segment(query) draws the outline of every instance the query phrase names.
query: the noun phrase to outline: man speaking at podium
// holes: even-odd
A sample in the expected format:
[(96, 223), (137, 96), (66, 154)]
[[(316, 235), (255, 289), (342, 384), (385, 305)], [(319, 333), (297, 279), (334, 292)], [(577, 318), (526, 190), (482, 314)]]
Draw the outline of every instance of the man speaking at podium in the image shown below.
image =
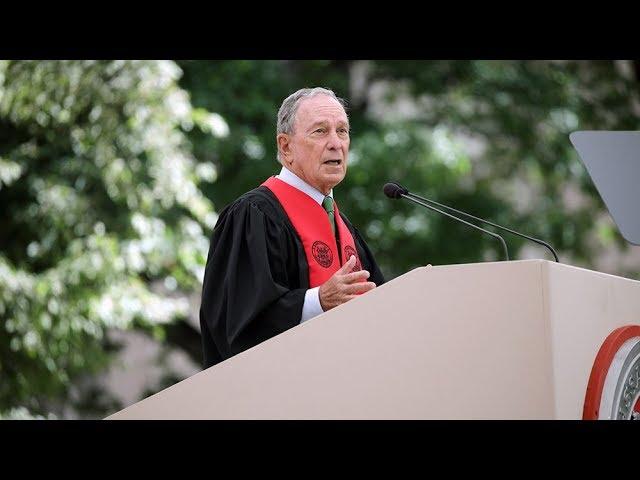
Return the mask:
[(280, 173), (240, 197), (221, 212), (213, 233), (204, 277), (200, 315), (205, 369), (372, 289), (384, 282), (384, 278), (363, 238), (339, 209), (333, 198), (333, 188), (345, 178), (350, 143), (349, 124), (343, 101), (330, 90), (322, 88), (300, 89), (284, 100), (277, 115), (277, 137), (278, 159), (282, 166)]

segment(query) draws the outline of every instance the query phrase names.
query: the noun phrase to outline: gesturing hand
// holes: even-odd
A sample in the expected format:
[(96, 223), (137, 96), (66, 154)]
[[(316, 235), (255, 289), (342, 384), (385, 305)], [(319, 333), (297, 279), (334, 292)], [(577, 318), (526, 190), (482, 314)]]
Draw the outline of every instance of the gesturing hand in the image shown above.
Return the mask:
[(377, 286), (372, 282), (363, 282), (371, 275), (368, 271), (362, 270), (350, 273), (356, 262), (356, 257), (352, 255), (346, 263), (328, 280), (319, 287), (319, 296), (321, 307), (325, 312), (358, 296), (358, 294), (364, 293), (371, 290)]

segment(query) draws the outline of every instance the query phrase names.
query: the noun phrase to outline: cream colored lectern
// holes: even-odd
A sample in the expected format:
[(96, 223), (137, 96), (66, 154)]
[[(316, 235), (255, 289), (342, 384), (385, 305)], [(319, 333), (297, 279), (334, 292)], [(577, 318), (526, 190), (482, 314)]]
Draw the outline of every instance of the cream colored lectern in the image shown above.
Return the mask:
[(588, 382), (596, 356), (608, 335), (620, 326), (640, 324), (640, 282), (543, 260), (516, 261), (417, 268), (360, 297), (323, 314), (108, 417), (112, 419), (582, 419)]

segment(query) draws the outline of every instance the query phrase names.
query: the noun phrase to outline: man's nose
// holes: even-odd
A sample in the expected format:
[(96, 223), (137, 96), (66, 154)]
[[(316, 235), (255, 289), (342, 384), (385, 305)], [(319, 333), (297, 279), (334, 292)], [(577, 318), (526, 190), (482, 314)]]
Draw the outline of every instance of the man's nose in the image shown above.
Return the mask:
[(330, 149), (340, 149), (341, 145), (341, 140), (339, 136), (338, 135), (337, 131), (332, 131), (330, 134), (327, 146)]

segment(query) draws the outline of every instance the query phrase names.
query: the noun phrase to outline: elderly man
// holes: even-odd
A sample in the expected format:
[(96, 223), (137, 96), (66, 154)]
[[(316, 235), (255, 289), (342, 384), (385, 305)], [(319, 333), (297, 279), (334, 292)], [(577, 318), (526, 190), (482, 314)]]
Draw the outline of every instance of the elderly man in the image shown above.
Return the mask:
[(333, 198), (333, 188), (343, 180), (346, 174), (350, 141), (349, 122), (343, 103), (331, 90), (322, 88), (300, 89), (285, 99), (278, 113), (277, 132), (278, 161), (283, 165), (279, 175), (270, 178), (257, 188), (243, 195), (222, 211), (213, 233), (205, 272), (200, 313), (205, 369), (374, 288), (385, 280), (363, 238), (339, 209)]

